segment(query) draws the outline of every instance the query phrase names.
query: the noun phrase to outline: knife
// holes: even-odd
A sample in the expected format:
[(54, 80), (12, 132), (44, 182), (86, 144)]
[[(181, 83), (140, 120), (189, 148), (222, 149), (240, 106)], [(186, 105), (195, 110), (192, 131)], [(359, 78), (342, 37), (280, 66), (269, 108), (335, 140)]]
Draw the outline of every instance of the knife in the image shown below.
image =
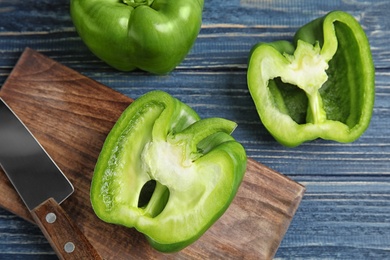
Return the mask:
[(70, 182), (27, 128), (1, 97), (0, 100), (0, 165), (6, 174), (24, 202), (38, 225), (60, 259), (102, 259), (96, 250), (77, 226), (67, 214), (60, 204), (73, 193), (74, 189)]

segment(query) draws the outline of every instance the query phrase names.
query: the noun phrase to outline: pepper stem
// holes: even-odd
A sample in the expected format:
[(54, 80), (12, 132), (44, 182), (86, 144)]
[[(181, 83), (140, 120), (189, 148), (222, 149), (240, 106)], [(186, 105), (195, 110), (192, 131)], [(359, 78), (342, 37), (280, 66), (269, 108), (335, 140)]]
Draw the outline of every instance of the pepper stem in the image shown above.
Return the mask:
[(199, 142), (212, 135), (216, 133), (223, 132), (229, 134), (229, 135), (233, 132), (237, 125), (235, 122), (226, 119), (220, 118), (208, 118), (196, 122), (185, 129), (181, 132), (170, 136), (173, 143), (178, 142), (185, 140), (186, 147), (185, 148), (186, 155), (186, 159), (190, 159), (194, 161), (201, 156), (198, 150), (197, 146)]
[(326, 71), (329, 66), (326, 57), (322, 56), (320, 46), (317, 41), (315, 45), (299, 40), (298, 40), (296, 49), (294, 55), (284, 54), (289, 63), (282, 78), (282, 82), (287, 82), (295, 85), (305, 91), (306, 94), (309, 100), (309, 108), (308, 106), (306, 121), (316, 124), (324, 122), (326, 119), (326, 113), (323, 107), (322, 99), (319, 90), (328, 79)]
[(135, 8), (142, 5), (151, 6), (153, 4), (154, 0), (123, 0), (123, 4), (124, 3)]

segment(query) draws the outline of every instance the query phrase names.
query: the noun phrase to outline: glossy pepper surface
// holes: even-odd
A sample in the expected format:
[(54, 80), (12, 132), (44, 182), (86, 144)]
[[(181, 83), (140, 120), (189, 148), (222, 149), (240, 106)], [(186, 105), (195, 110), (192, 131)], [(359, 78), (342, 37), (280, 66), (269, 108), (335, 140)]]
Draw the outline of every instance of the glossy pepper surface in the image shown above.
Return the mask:
[(185, 58), (195, 41), (199, 32), (202, 20), (203, 0), (75, 0), (71, 0), (70, 11), (73, 22), (78, 33), (84, 42), (95, 55), (116, 69), (124, 71), (130, 71), (136, 68), (158, 74), (164, 74), (170, 72)]
[(368, 39), (358, 22), (350, 15), (341, 11), (334, 11), (309, 23), (298, 30), (294, 38), (294, 43), (283, 41), (268, 43), (260, 43), (254, 46), (249, 59), (247, 81), (249, 90), (254, 101), (262, 123), (275, 138), (279, 142), (287, 146), (296, 146), (306, 141), (320, 138), (342, 142), (351, 142), (359, 138), (369, 125), (373, 110), (375, 91), (375, 72)]
[(107, 222), (135, 228), (140, 232), (144, 233), (152, 246), (159, 251), (167, 252), (178, 251), (198, 239), (226, 210), (234, 197), (241, 182), (246, 168), (246, 154), (244, 148), (230, 135), (236, 126), (235, 122), (220, 118), (200, 119), (196, 112), (177, 99), (162, 91), (152, 91), (139, 98), (125, 110), (107, 137), (96, 165), (91, 187), (91, 199), (93, 208), (98, 217)]

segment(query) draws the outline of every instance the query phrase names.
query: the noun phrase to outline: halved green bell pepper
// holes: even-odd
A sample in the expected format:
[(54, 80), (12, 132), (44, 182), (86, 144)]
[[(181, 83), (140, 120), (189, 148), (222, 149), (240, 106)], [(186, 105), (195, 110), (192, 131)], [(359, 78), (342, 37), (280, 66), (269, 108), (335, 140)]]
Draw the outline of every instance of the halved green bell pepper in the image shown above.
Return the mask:
[(294, 43), (279, 41), (271, 43), (259, 43), (252, 48), (248, 66), (247, 83), (262, 123), (275, 138), (280, 143), (287, 146), (297, 146), (303, 142), (319, 138), (343, 142), (352, 142), (361, 136), (368, 126), (372, 115), (375, 92), (375, 72), (368, 39), (358, 22), (350, 15), (341, 11), (334, 11), (309, 23), (298, 30), (294, 38)]
[(71, 0), (70, 11), (73, 22), (78, 33), (84, 42), (95, 55), (116, 69), (124, 71), (131, 71), (137, 68), (157, 74), (163, 74), (172, 71), (186, 56), (196, 40), (202, 21), (203, 0), (87, 0)]
[(125, 110), (107, 137), (95, 167), (91, 188), (91, 200), (93, 208), (98, 217), (107, 222), (135, 228), (145, 234), (151, 245), (159, 251), (168, 252), (180, 250), (198, 239), (226, 210), (234, 197), (241, 182), (246, 169), (246, 154), (244, 148), (230, 135), (236, 126), (235, 122), (220, 118), (210, 118), (201, 120), (195, 111), (177, 99), (162, 91), (152, 91), (139, 98)]

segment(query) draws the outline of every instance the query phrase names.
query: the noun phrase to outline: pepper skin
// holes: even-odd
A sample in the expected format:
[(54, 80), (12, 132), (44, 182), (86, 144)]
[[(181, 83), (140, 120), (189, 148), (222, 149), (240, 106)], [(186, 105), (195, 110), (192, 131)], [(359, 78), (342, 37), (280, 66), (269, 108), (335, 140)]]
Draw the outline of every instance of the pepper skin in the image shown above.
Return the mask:
[(162, 91), (152, 91), (139, 98), (125, 110), (107, 137), (96, 165), (91, 187), (91, 202), (97, 216), (107, 222), (135, 228), (144, 234), (154, 248), (163, 252), (171, 252), (180, 250), (198, 239), (226, 210), (234, 197), (241, 182), (246, 169), (246, 154), (244, 148), (229, 134), (237, 127), (234, 122), (220, 118), (200, 119), (195, 111), (175, 98)]
[(298, 30), (294, 38), (294, 44), (286, 41), (279, 41), (271, 43), (260, 43), (254, 46), (249, 59), (247, 79), (249, 89), (262, 123), (274, 137), (278, 141), (283, 145), (293, 147), (307, 141), (319, 138), (341, 142), (351, 142), (360, 137), (369, 125), (373, 110), (375, 91), (375, 72), (368, 40), (362, 28), (352, 16), (342, 11), (334, 11), (309, 23)]
[(84, 42), (93, 53), (112, 67), (122, 71), (131, 71), (137, 68), (156, 74), (165, 74), (173, 70), (187, 55), (194, 43), (200, 30), (202, 20), (203, 0), (125, 0), (121, 1), (115, 0), (70, 0), (70, 11), (73, 22), (78, 33)]

